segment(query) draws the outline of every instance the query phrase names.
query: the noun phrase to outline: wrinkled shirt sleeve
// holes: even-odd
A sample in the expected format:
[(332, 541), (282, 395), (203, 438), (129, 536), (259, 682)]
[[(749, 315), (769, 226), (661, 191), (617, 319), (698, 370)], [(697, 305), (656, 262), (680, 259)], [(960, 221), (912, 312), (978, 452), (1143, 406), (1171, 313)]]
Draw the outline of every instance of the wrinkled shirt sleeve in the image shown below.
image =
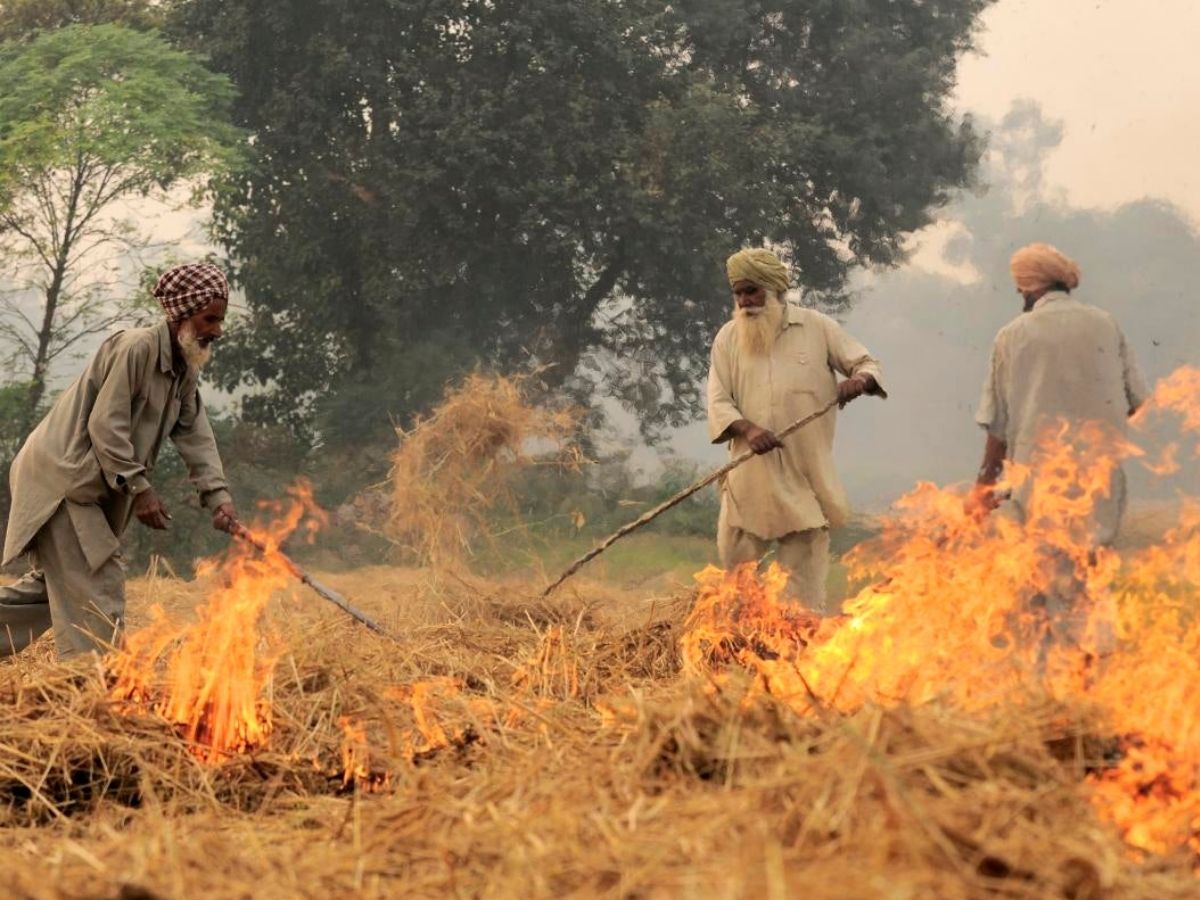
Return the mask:
[(828, 363), (832, 369), (846, 377), (852, 377), (859, 374), (869, 375), (874, 379), (875, 385), (868, 393), (886, 398), (887, 395), (879, 362), (861, 343), (854, 338), (835, 320), (827, 316), (822, 316), (821, 320), (825, 330), (828, 350)]
[(107, 347), (110, 358), (106, 367), (102, 367), (102, 381), (87, 421), (88, 435), (105, 480), (110, 488), (120, 494), (129, 495), (140, 493), (150, 486), (143, 464), (138, 461), (133, 441), (132, 409), (136, 386), (142, 382), (147, 368), (152, 362), (151, 348), (147, 345), (114, 338)]
[(732, 382), (731, 362), (727, 339), (719, 335), (714, 342), (710, 356), (710, 366), (707, 383), (707, 414), (710, 440), (714, 443), (722, 443), (729, 439), (728, 431), (731, 424), (744, 418), (735, 401), (732, 390)]
[(993, 345), (987, 375), (984, 383), (976, 416), (976, 422), (994, 437), (1005, 440), (1008, 424), (1008, 416), (1007, 405), (1002, 391), (1004, 354), (999, 338)]
[(1150, 392), (1146, 380), (1138, 364), (1132, 348), (1128, 343), (1122, 331), (1120, 335), (1120, 354), (1123, 371), (1124, 386), (1130, 416), (1148, 400)]
[(193, 385), (183, 396), (179, 418), (170, 436), (188, 470), (189, 478), (207, 509), (214, 510), (224, 503), (233, 503), (219, 454), (215, 437), (197, 388)]

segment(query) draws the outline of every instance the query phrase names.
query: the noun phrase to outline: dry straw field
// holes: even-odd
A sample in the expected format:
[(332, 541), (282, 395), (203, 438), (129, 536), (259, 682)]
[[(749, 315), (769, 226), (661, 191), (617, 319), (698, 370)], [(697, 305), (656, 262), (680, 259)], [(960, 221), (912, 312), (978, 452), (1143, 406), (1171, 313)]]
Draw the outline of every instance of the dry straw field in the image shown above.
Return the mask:
[[(547, 600), (537, 599), (543, 576), (488, 581), (455, 568), (373, 568), (320, 576), (386, 625), (392, 637), (372, 634), (294, 583), (273, 549), (319, 520), (300, 490), (258, 531), (269, 553), (230, 555), (189, 583), (158, 570), (130, 584), (131, 637), (123, 653), (72, 670), (53, 663), (49, 645), (0, 665), (0, 810), (7, 895), (26, 897), (604, 896), (609, 897), (971, 897), (1164, 898), (1196, 896), (1200, 835), (1200, 623), (1194, 621), (1200, 568), (1200, 513), (1183, 513), (1163, 541), (1137, 551), (1091, 553), (1075, 524), (1082, 495), (1061, 485), (1099, 485), (1103, 471), (1071, 468), (1070, 444), (1094, 437), (1059, 433), (1052, 476), (1036, 480), (1028, 526), (997, 513), (982, 522), (966, 514), (959, 495), (926, 485), (911, 493), (882, 534), (846, 559), (856, 591), (839, 618), (819, 620), (782, 601), (778, 571), (700, 572), (692, 588), (624, 590), (580, 575)], [(398, 450), (397, 469), (429, 485), (465, 445), (444, 433), (413, 458)], [(506, 467), (523, 465), (521, 439), (475, 442), (497, 466), (468, 495), (491, 497)], [(1196, 386), (1195, 373), (1183, 373), (1158, 396), (1164, 412)], [(445, 555), (469, 530), (461, 510), (436, 551)], [(1065, 596), (1076, 602), (1052, 617), (1045, 612)]]

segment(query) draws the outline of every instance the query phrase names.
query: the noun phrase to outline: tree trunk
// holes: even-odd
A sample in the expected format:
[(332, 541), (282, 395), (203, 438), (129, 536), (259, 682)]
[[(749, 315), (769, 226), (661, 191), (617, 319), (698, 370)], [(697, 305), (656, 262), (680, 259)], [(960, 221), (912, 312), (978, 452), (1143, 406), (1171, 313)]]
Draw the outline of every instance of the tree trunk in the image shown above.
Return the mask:
[(36, 420), (38, 408), (45, 393), (46, 381), (50, 358), (50, 346), (54, 331), (54, 323), (65, 274), (65, 262), (60, 255), (45, 294), (43, 321), (38, 333), (38, 343), (28, 395), (26, 417), (26, 431), (32, 430)]
[(611, 259), (582, 297), (578, 306), (578, 315), (563, 323), (563, 327), (555, 337), (554, 345), (556, 349), (553, 368), (548, 370), (542, 377), (543, 383), (552, 390), (560, 387), (573, 375), (584, 352), (592, 346), (596, 334), (591, 320), (599, 306), (612, 292), (625, 269), (624, 249), (619, 243)]
[(25, 429), (27, 434), (36, 425), (39, 407), (45, 394), (48, 371), (52, 355), (52, 346), (55, 333), (55, 323), (75, 239), (75, 229), (84, 182), (84, 166), (81, 158), (74, 173), (61, 233), (57, 242), (58, 250), (54, 258), (49, 283), (46, 289), (42, 323), (37, 336), (37, 345), (27, 402)]

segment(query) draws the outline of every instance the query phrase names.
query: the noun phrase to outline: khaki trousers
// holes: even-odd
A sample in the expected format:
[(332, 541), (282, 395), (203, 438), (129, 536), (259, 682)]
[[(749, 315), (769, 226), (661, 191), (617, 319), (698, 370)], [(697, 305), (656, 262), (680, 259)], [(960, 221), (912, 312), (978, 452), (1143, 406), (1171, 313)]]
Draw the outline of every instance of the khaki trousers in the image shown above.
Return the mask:
[(124, 569), (119, 555), (109, 559), (95, 572), (91, 571), (64, 503), (39, 531), (32, 545), (38, 568), (14, 584), (0, 589), (0, 657), (12, 655), (24, 649), (52, 626), (59, 659), (65, 660), (90, 651), (102, 652), (118, 638), (125, 606)]
[(767, 553), (772, 543), (777, 543), (777, 560), (788, 573), (788, 594), (811, 610), (823, 615), (830, 615), (837, 611), (828, 607), (826, 586), (830, 565), (830, 535), (827, 527), (788, 533), (776, 541), (762, 539), (751, 533), (729, 525), (723, 507), (719, 517), (717, 539), (719, 556), (722, 567), (728, 570), (742, 563), (759, 560)]

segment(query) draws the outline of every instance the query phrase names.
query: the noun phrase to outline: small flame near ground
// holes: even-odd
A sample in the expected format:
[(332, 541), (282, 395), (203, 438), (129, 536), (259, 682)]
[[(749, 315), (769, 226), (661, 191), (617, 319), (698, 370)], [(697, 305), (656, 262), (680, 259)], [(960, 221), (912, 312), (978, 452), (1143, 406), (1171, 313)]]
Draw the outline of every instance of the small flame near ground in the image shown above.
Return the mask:
[(270, 524), (251, 529), (251, 534), (267, 551), (261, 554), (248, 543), (235, 540), (226, 556), (200, 565), (197, 576), (212, 578), (216, 586), (191, 622), (181, 623), (168, 616), (160, 606), (153, 609), (151, 624), (129, 635), (123, 647), (109, 658), (112, 681), (111, 696), (131, 710), (150, 710), (173, 724), (199, 758), (216, 763), (234, 754), (266, 746), (271, 732), (271, 711), (268, 695), (278, 651), (260, 636), (259, 624), (263, 610), (274, 593), (292, 583), (291, 569), (277, 551), (284, 540), (298, 532), (311, 535), (326, 519), (314, 502), (309, 484), (301, 482), (290, 488), (284, 501), (264, 506)]
[[(569, 633), (561, 625), (548, 626), (527, 658), (515, 667), (503, 695), (471, 693), (461, 677), (438, 676), (388, 688), (383, 695), (385, 701), (399, 704), (411, 721), (411, 726), (396, 732), (385, 727), (390, 758), (398, 756), (410, 764), (418, 764), (450, 749), (461, 750), (483, 741), (486, 734), (515, 728), (531, 720), (538, 721), (542, 713), (554, 705), (578, 699), (581, 691), (578, 661)], [(346, 716), (339, 722), (343, 730), (343, 782), (369, 794), (392, 788), (392, 778), (378, 754), (372, 755), (366, 724), (362, 716)], [(391, 709), (383, 709), (385, 723), (395, 720)], [(539, 721), (538, 729), (549, 742), (546, 723)]]
[[(1046, 430), (1035, 469), (1011, 466), (1004, 487), (1025, 492), (1027, 514), (1023, 523), (1001, 511), (982, 520), (966, 511), (961, 493), (924, 483), (903, 499), (879, 539), (854, 551), (846, 560), (852, 582), (867, 584), (836, 618), (820, 620), (784, 600), (785, 574), (773, 565), (760, 575), (752, 564), (728, 573), (710, 567), (697, 575), (698, 598), (681, 643), (685, 671), (720, 688), (734, 665), (754, 675), (748, 703), (766, 693), (803, 716), (826, 710), (849, 712), (868, 704), (921, 704), (938, 699), (970, 712), (1049, 696), (1095, 710), (1109, 732), (1121, 738), (1121, 759), (1089, 777), (1089, 789), (1097, 812), (1115, 824), (1134, 851), (1164, 854), (1183, 847), (1200, 854), (1200, 505), (1186, 507), (1177, 526), (1161, 544), (1124, 557), (1092, 541), (1090, 514), (1106, 499), (1113, 466), (1144, 454), (1135, 444), (1092, 425), (1073, 427), (1060, 423)], [(1177, 415), (1186, 433), (1200, 431), (1200, 369), (1183, 369), (1164, 379), (1134, 421), (1138, 427), (1169, 411)]]

